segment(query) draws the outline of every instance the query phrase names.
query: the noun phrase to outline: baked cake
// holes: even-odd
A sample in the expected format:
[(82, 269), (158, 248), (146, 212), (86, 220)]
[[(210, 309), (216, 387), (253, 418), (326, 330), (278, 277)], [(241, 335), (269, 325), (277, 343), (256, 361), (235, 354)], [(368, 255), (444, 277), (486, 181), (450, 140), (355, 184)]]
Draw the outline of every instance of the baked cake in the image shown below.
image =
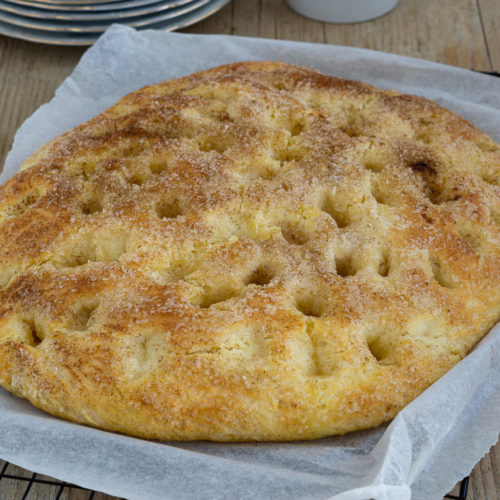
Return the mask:
[(25, 161), (20, 171), (0, 189), (0, 385), (51, 414), (100, 428), (155, 439), (234, 441), (311, 439), (375, 426), (388, 420), (466, 355), (500, 317), (500, 147), (468, 122), (428, 100), (325, 75), (306, 68), (272, 62), (249, 62), (224, 66), (137, 90), (97, 117), (50, 142)]

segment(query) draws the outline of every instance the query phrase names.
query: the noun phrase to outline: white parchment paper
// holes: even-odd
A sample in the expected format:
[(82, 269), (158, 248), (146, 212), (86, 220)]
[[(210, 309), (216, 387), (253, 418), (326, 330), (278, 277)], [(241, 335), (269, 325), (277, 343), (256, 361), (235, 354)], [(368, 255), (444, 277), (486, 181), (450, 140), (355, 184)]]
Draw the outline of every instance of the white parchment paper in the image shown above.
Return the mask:
[[(182, 499), (186, 498), (241, 499), (269, 498), (278, 499), (309, 498), (402, 500), (413, 499), (440, 499), (469, 471), (497, 440), (500, 429), (500, 325), (497, 325), (467, 357), (402, 411), (390, 425), (367, 431), (303, 443), (217, 444), (204, 442), (165, 444), (122, 436), (62, 421), (33, 408), (30, 404), (0, 389), (0, 457), (26, 468), (84, 486), (131, 499)], [(470, 120), (498, 141), (500, 137), (500, 79), (420, 60), (353, 48), (213, 35), (205, 36), (142, 31), (114, 25), (85, 54), (73, 73), (58, 89), (54, 98), (33, 114), (18, 131), (0, 179), (1, 183), (12, 175), (26, 157), (47, 141), (107, 108), (123, 95), (142, 86), (233, 61), (267, 59), (307, 65), (332, 75), (367, 81), (378, 86), (421, 95), (432, 99)]]

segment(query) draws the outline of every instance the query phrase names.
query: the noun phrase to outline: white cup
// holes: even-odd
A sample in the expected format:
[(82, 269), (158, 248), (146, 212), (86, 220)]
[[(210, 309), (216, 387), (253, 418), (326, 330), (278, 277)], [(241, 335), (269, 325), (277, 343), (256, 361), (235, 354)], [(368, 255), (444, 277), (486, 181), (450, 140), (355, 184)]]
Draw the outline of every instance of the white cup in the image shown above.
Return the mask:
[(397, 4), (399, 0), (288, 0), (289, 6), (301, 15), (320, 21), (336, 23), (349, 23), (365, 21), (378, 17), (392, 10)]

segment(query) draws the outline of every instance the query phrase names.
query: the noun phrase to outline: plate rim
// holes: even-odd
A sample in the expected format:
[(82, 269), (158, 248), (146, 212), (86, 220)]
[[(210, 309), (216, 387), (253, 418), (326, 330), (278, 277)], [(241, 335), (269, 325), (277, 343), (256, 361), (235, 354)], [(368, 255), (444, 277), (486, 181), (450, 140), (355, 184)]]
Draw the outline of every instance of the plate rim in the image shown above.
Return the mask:
[(104, 3), (99, 3), (94, 5), (90, 4), (72, 5), (64, 5), (58, 6), (54, 4), (49, 4), (41, 3), (40, 0), (31, 1), (27, 0), (2, 0), (3, 3), (30, 8), (37, 9), (43, 12), (60, 12), (69, 13), (73, 12), (86, 13), (103, 11), (104, 12), (108, 11), (132, 9), (139, 6), (143, 6), (161, 2), (168, 3), (173, 8), (179, 7), (194, 1), (195, 0), (108, 0)]
[(51, 5), (56, 7), (61, 6), (86, 5), (91, 6), (96, 4), (109, 3), (120, 3), (126, 0), (77, 0), (73, 1), (67, 0), (36, 0), (40, 3)]
[[(0, 17), (2, 12), (37, 20), (47, 20), (50, 22), (64, 21), (73, 22), (104, 22), (109, 20), (114, 21), (133, 17), (137, 17), (155, 14), (174, 9), (190, 3), (195, 3), (200, 0), (184, 0), (184, 3), (175, 7), (171, 7), (160, 0), (153, 0), (150, 4), (139, 6), (137, 11), (133, 8), (113, 11), (84, 12), (80, 12), (75, 15), (71, 15), (70, 13), (58, 14), (54, 11), (48, 11), (32, 12), (28, 13), (16, 11), (11, 7), (4, 8), (5, 0), (0, 0)], [(19, 7), (23, 9), (28, 9), (25, 7)]]
[(90, 6), (105, 3), (120, 3), (126, 0), (79, 0), (71, 1), (63, 0), (65, 1), (59, 0), (36, 0), (40, 3), (51, 5), (55, 7), (63, 6), (84, 5)]

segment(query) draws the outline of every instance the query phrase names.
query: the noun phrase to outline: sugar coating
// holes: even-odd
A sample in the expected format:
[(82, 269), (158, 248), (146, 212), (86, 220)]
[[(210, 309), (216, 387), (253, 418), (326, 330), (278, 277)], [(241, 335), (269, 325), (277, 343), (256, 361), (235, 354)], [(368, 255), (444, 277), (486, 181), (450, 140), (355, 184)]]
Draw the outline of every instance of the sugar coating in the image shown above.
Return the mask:
[(147, 438), (228, 441), (309, 439), (372, 427), (388, 420), (462, 358), (500, 317), (500, 147), (473, 125), (428, 100), (324, 75), (306, 68), (279, 63), (251, 62), (229, 65), (147, 87), (122, 98), (114, 107), (44, 146), (23, 164), (19, 173), (0, 188), (0, 385), (52, 414), (89, 425)]

